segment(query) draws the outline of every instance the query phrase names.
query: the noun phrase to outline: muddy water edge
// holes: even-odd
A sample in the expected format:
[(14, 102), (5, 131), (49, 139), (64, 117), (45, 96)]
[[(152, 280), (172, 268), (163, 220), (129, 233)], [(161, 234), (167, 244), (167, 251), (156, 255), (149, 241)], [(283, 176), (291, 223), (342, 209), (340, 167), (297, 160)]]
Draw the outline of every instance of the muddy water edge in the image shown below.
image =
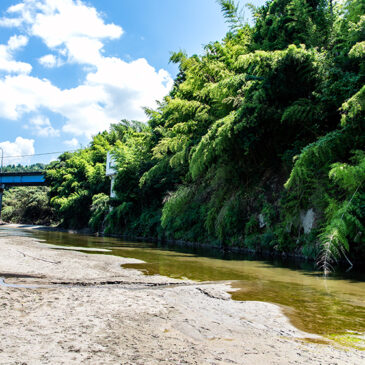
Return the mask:
[(139, 269), (148, 276), (157, 274), (175, 278), (186, 278), (198, 281), (231, 281), (233, 299), (261, 301), (279, 304), (292, 323), (298, 328), (307, 332), (318, 334), (346, 345), (365, 350), (365, 272), (353, 270), (349, 272), (338, 271), (326, 278), (309, 263), (296, 263), (277, 260), (258, 260), (253, 257), (235, 254), (224, 254), (216, 250), (161, 246), (157, 244), (145, 242), (129, 242), (114, 238), (41, 231), (0, 228), (0, 236), (21, 235), (33, 237), (46, 244), (58, 245), (60, 250), (65, 248), (79, 250), (93, 254), (102, 254), (133, 258), (144, 261), (144, 263), (123, 265), (127, 268)]

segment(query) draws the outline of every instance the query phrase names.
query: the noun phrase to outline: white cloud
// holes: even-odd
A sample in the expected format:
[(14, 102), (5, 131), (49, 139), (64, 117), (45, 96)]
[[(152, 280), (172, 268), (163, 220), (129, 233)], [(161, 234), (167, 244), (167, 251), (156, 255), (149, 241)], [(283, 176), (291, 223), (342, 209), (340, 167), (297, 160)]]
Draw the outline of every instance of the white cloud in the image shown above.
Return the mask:
[(28, 128), (32, 130), (35, 135), (42, 137), (52, 137), (59, 136), (60, 134), (59, 130), (53, 128), (50, 121), (47, 117), (42, 116), (38, 116), (36, 117), (31, 119)]
[(85, 64), (96, 65), (101, 62), (102, 58), (100, 52), (103, 47), (103, 43), (98, 40), (85, 37), (75, 37), (70, 39), (66, 43), (66, 47), (68, 54), (69, 61), (81, 64)]
[(90, 72), (87, 76), (87, 81), (89, 85), (102, 87), (108, 97), (104, 108), (113, 119), (121, 117), (121, 111), (126, 118), (135, 119), (146, 119), (141, 106), (146, 106), (155, 107), (155, 101), (163, 98), (169, 91), (172, 86), (172, 80), (169, 74), (164, 70), (157, 71), (143, 58), (128, 63), (118, 58), (103, 57), (95, 72)]
[(66, 0), (25, 0), (25, 1), (9, 8), (7, 12), (15, 17), (5, 17), (0, 20), (0, 25), (11, 26), (18, 26), (22, 24), (26, 25), (30, 34), (41, 37), (50, 48), (57, 47), (71, 39), (79, 37), (84, 37), (96, 39), (114, 39), (118, 38), (122, 35), (123, 31), (121, 27), (114, 24), (105, 24), (102, 18), (95, 8), (85, 5), (82, 1)]
[(74, 138), (72, 138), (72, 139), (64, 141), (64, 144), (70, 148), (77, 148), (75, 147), (79, 146), (79, 142), (78, 139)]
[[(17, 27), (21, 25), (22, 23), (22, 19), (20, 18), (7, 18), (5, 17), (0, 19), (0, 26), (9, 27)], [(21, 8), (24, 8), (24, 4), (20, 4), (22, 3), (16, 5), (10, 6), (7, 10), (7, 12), (10, 14), (21, 10)]]
[(23, 3), (18, 3), (20, 4), (13, 5), (8, 8), (7, 12), (12, 13), (14, 13), (22, 10), (23, 8), (24, 10), (25, 4)]
[(16, 50), (24, 46), (28, 43), (28, 38), (24, 36), (20, 35), (21, 36), (13, 36), (9, 39), (8, 44), (8, 48), (11, 50)]
[(59, 97), (60, 90), (45, 79), (42, 80), (38, 78), (27, 75), (21, 75), (11, 76), (9, 75), (0, 80), (0, 117), (16, 120), (22, 117), (24, 113), (35, 111), (43, 106), (49, 107), (49, 103)]
[(32, 68), (30, 64), (22, 62), (16, 61), (14, 59), (14, 52), (24, 46), (28, 43), (28, 38), (24, 36), (20, 35), (18, 36), (12, 36), (8, 41), (7, 45), (3, 44), (0, 45), (0, 69), (9, 73), (22, 73), (27, 74), (31, 72)]
[(86, 37), (96, 39), (108, 38), (113, 39), (119, 38), (123, 32), (122, 27), (112, 24), (105, 24), (102, 18), (97, 12), (95, 8), (86, 6), (81, 2), (75, 2), (71, 0), (45, 0), (43, 7), (43, 14), (37, 14), (35, 22), (32, 25), (33, 34), (37, 35), (44, 39), (46, 43), (49, 47), (54, 47), (62, 44), (68, 40), (77, 37)]
[(4, 166), (11, 164), (25, 163), (29, 163), (30, 159), (29, 157), (13, 157), (9, 158), (8, 156), (16, 156), (31, 155), (35, 153), (34, 146), (34, 139), (26, 139), (19, 136), (14, 142), (6, 141), (0, 142), (0, 146), (4, 152)]
[(49, 68), (58, 67), (62, 65), (63, 64), (62, 60), (58, 57), (57, 57), (52, 54), (48, 54), (38, 59), (39, 63), (45, 67)]
[(168, 72), (162, 69), (156, 70), (143, 58), (129, 62), (115, 57), (106, 57), (103, 52), (104, 41), (120, 38), (123, 32), (120, 26), (113, 24), (106, 24), (95, 8), (86, 5), (81, 0), (25, 0), (7, 10), (8, 16), (0, 20), (0, 26), (24, 26), (29, 36), (39, 36), (54, 53), (40, 57), (39, 62), (46, 67), (54, 67), (65, 63), (80, 64), (86, 74), (78, 86), (70, 89), (61, 89), (47, 80), (24, 74), (8, 75), (0, 80), (0, 116), (9, 119), (18, 120), (27, 112), (40, 112), (40, 109), (47, 109), (64, 117), (65, 121), (61, 131), (77, 136), (81, 135), (90, 136), (109, 127), (110, 123), (118, 121), (123, 118), (145, 120), (144, 107), (156, 107), (156, 102), (169, 92), (172, 85), (172, 80)]
[(102, 87), (96, 86), (82, 85), (72, 89), (62, 90), (53, 85), (47, 80), (43, 80), (27, 75), (18, 75), (16, 76), (8, 76), (2, 80), (0, 78), (0, 117), (16, 120), (20, 119), (25, 113), (32, 112), (37, 112), (38, 109), (45, 107), (51, 111), (63, 115), (67, 120), (66, 124), (63, 128), (64, 131), (75, 133), (79, 135), (83, 134), (89, 137), (94, 134), (107, 128), (115, 119), (108, 116), (106, 112), (99, 103), (104, 103), (109, 99)]

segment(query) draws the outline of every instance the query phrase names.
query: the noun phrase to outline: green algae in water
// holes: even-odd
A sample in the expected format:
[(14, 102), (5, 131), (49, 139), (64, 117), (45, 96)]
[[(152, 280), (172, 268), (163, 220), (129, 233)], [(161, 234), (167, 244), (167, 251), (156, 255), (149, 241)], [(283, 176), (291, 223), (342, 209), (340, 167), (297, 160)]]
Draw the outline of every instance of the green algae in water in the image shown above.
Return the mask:
[(351, 347), (361, 351), (365, 351), (365, 338), (363, 334), (350, 332), (350, 333), (345, 334), (341, 335), (330, 335), (327, 337), (342, 345), (347, 347)]
[(143, 242), (127, 242), (113, 238), (78, 235), (56, 232), (33, 232), (32, 236), (43, 240), (47, 243), (70, 247), (104, 248), (112, 251), (104, 253), (123, 257), (134, 258), (145, 261), (146, 263), (122, 265), (126, 268), (138, 269), (148, 275), (158, 274), (175, 278), (186, 278), (199, 281), (232, 281), (232, 299), (237, 300), (249, 300), (269, 302), (281, 305), (285, 313), (296, 327), (307, 332), (322, 335), (341, 344), (355, 344), (362, 349), (361, 340), (357, 342), (356, 337), (350, 341), (352, 331), (361, 335), (365, 334), (365, 278), (363, 273), (345, 273), (327, 278), (307, 264), (289, 264), (278, 261), (256, 260), (251, 257), (243, 257), (237, 259), (238, 255), (225, 255), (217, 251), (195, 250), (183, 248), (159, 247), (155, 244)]

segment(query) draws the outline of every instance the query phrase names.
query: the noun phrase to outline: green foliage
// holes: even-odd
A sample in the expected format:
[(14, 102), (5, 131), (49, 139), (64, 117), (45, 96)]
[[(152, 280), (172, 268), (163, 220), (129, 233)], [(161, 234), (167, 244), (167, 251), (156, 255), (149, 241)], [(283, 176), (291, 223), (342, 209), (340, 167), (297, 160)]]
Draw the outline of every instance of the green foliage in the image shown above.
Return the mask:
[(338, 185), (343, 189), (351, 193), (356, 191), (363, 184), (365, 180), (365, 151), (358, 150), (354, 152), (354, 156), (350, 159), (356, 164), (352, 165), (345, 163), (336, 163), (331, 166), (332, 167), (329, 173), (329, 177)]
[(16, 165), (8, 165), (3, 167), (3, 172), (32, 172), (41, 171), (45, 170), (46, 166), (45, 164), (39, 163), (35, 163), (37, 164), (33, 164), (24, 166), (20, 164)]
[(241, 28), (243, 27), (243, 14), (244, 16), (242, 9), (240, 9), (237, 3), (233, 0), (219, 0), (217, 1), (221, 7), (222, 12), (227, 22), (230, 26), (231, 31), (236, 31)]
[(343, 112), (341, 120), (341, 126), (345, 126), (349, 125), (350, 127), (355, 128), (359, 131), (364, 131), (364, 127), (365, 107), (365, 85), (360, 90), (347, 101), (343, 104), (341, 108)]
[(56, 210), (63, 226), (74, 228), (83, 228), (87, 225), (91, 217), (91, 208), (93, 196), (100, 193), (108, 193), (110, 181), (105, 175), (106, 153), (110, 148), (117, 131), (112, 127), (111, 135), (105, 132), (94, 137), (88, 148), (71, 153), (66, 153), (60, 156), (58, 160), (51, 163), (47, 166), (46, 173), (46, 182), (51, 185), (50, 196), (50, 203)]
[(328, 43), (329, 34), (331, 27), (331, 12), (326, 0), (274, 0), (268, 2), (258, 10), (253, 36), (254, 47), (267, 50), (272, 50), (283, 49), (292, 44), (298, 45), (305, 44), (309, 47), (326, 47)]
[(108, 212), (109, 212), (109, 204), (110, 200), (109, 196), (103, 193), (99, 193), (101, 194), (97, 194), (92, 197), (92, 201), (91, 210), (92, 214), (88, 224), (93, 230), (94, 231), (98, 232), (102, 232), (104, 227), (103, 228), (104, 221)]
[[(312, 258), (321, 250), (321, 262), (325, 270), (329, 270), (332, 261), (342, 256), (365, 255), (364, 234), (364, 134), (365, 72), (364, 60), (365, 21), (363, 0), (349, 0), (344, 3), (334, 3), (323, 0), (272, 0), (257, 8), (251, 7), (256, 23), (252, 26), (244, 23), (238, 1), (218, 1), (232, 29), (223, 40), (206, 45), (203, 54), (190, 56), (181, 51), (172, 54), (170, 59), (180, 67), (172, 90), (158, 105), (156, 110), (146, 109), (148, 124), (127, 121), (113, 125), (110, 131), (97, 135), (86, 149), (63, 155), (47, 168), (47, 178), (51, 185), (51, 201), (65, 226), (83, 226), (89, 224), (96, 230), (135, 236), (164, 238), (242, 246), (250, 249), (301, 254)], [(115, 198), (108, 200), (109, 181), (104, 175), (106, 151), (111, 151), (116, 161)], [(304, 233), (302, 216), (309, 208), (315, 212), (315, 222), (311, 233)], [(260, 213), (264, 219), (265, 225), (259, 222)]]
[[(332, 164), (329, 174), (329, 178), (339, 187), (341, 193), (340, 198), (334, 197), (330, 200), (326, 210), (326, 222), (319, 237), (322, 244), (322, 255), (320, 261), (325, 271), (330, 271), (332, 262), (338, 259), (341, 255), (350, 250), (350, 242), (353, 241), (355, 250), (364, 250), (365, 238), (365, 225), (364, 227), (365, 205), (365, 151), (355, 151), (351, 161), (355, 164), (339, 163)], [(356, 243), (360, 244), (360, 247), (356, 247)]]
[[(361, 238), (363, 245), (364, 241), (363, 235), (364, 229), (362, 222), (364, 218), (364, 195), (363, 188), (365, 177), (365, 154), (363, 150), (356, 150), (351, 153), (352, 149), (361, 148), (365, 145), (364, 126), (365, 103), (364, 99), (365, 87), (343, 104), (341, 109), (343, 113), (341, 120), (341, 127), (321, 138), (316, 142), (306, 147), (296, 161), (285, 187), (296, 191), (295, 197), (314, 197), (313, 188), (319, 182), (327, 187), (327, 193), (316, 200), (312, 200), (312, 204), (316, 205), (324, 211), (325, 218), (322, 223), (322, 231), (318, 238), (322, 244), (322, 251), (320, 262), (325, 271), (330, 271), (333, 262), (350, 250), (350, 242), (356, 243)], [(353, 165), (345, 162), (335, 162), (338, 160), (353, 162)], [(303, 203), (303, 198), (297, 202)]]
[(186, 227), (187, 224), (190, 228), (194, 223), (194, 217), (188, 214), (186, 214), (186, 210), (189, 210), (191, 201), (193, 197), (193, 193), (192, 189), (188, 187), (180, 186), (179, 189), (165, 199), (165, 202), (161, 218), (161, 224), (164, 229), (167, 229), (166, 234), (167, 232), (168, 237), (174, 237), (178, 239), (185, 238), (173, 234), (178, 230), (182, 230), (182, 227)]
[(352, 58), (356, 58), (360, 59), (365, 57), (365, 41), (363, 41), (355, 44), (351, 49), (349, 53), (349, 57)]
[(49, 189), (48, 187), (15, 187), (4, 191), (3, 199), (2, 220), (6, 222), (15, 223), (48, 225), (56, 223), (54, 211), (49, 205), (49, 201), (48, 197)]
[(134, 125), (130, 125), (128, 131), (123, 138), (117, 141), (112, 151), (114, 157), (116, 161), (117, 170), (117, 174), (114, 186), (116, 197), (111, 203), (115, 208), (106, 216), (106, 232), (117, 232), (127, 235), (153, 237), (158, 233), (161, 202), (162, 198), (161, 193), (164, 189), (165, 182), (160, 180), (160, 173), (164, 171), (169, 166), (163, 164), (155, 165), (151, 171), (147, 171), (152, 167), (152, 156), (153, 136), (150, 129), (145, 125), (138, 128)]

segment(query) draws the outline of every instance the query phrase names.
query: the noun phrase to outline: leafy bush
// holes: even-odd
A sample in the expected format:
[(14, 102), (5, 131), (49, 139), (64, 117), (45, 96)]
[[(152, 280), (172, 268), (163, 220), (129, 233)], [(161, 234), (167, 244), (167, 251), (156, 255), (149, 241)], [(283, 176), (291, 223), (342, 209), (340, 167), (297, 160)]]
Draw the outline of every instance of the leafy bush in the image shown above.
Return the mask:
[(54, 210), (50, 207), (48, 198), (49, 188), (45, 187), (15, 187), (4, 191), (3, 199), (2, 220), (6, 222), (15, 223), (48, 225), (57, 223)]

